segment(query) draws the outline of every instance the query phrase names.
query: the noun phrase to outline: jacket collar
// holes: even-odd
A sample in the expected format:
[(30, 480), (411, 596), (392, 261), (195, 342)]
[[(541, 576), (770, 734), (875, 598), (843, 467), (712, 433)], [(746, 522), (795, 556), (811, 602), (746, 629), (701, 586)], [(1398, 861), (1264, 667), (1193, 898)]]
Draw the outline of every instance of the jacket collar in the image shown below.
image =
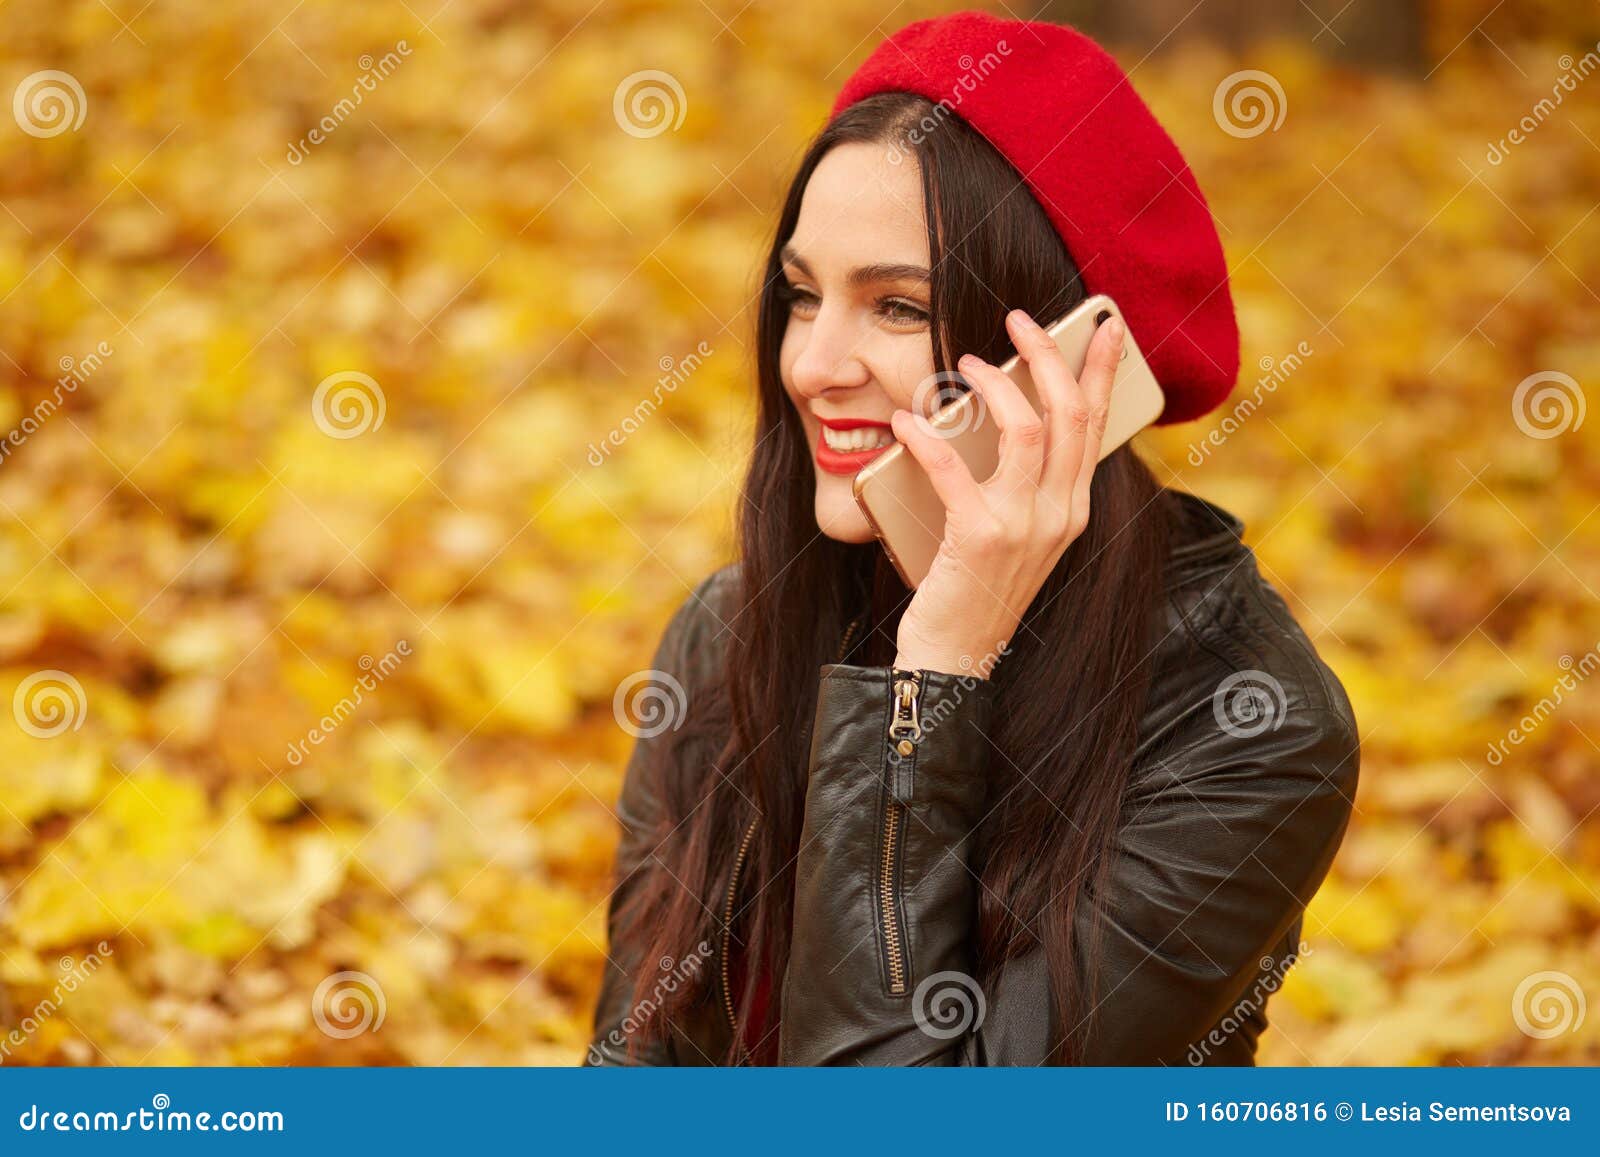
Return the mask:
[(1169, 489), (1179, 513), (1177, 530), (1169, 561), (1169, 585), (1176, 586), (1215, 569), (1218, 565), (1236, 562), (1241, 554), (1248, 551), (1242, 541), (1245, 528), (1242, 520), (1226, 509), (1186, 491)]

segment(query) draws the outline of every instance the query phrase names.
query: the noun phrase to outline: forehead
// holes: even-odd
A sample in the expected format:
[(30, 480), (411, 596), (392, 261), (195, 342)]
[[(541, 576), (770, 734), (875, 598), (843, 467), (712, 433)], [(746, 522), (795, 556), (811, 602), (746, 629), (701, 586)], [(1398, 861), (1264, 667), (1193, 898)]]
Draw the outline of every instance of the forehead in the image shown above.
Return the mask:
[(928, 249), (920, 171), (915, 160), (902, 154), (899, 164), (890, 163), (888, 145), (852, 143), (833, 147), (816, 166), (807, 184), (790, 243), (818, 273), (825, 264), (841, 269), (868, 262), (901, 262), (927, 265)]

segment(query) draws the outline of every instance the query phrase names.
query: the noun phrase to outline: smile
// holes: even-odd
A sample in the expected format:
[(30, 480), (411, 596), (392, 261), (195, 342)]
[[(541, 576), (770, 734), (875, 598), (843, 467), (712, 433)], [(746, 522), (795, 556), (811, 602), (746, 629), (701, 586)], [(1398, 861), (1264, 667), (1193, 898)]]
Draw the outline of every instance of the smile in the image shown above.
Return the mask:
[(834, 474), (854, 474), (880, 453), (896, 443), (889, 424), (853, 419), (822, 423), (815, 454), (819, 468)]

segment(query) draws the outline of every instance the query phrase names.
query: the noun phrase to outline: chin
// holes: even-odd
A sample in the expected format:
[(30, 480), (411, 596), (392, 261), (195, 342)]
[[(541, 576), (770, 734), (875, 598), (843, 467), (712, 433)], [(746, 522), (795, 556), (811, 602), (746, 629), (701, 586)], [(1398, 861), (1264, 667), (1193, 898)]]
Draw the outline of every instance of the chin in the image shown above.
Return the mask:
[(824, 535), (837, 541), (849, 543), (863, 543), (871, 541), (875, 538), (869, 523), (851, 495), (844, 503), (819, 497), (816, 506), (816, 516), (819, 529)]

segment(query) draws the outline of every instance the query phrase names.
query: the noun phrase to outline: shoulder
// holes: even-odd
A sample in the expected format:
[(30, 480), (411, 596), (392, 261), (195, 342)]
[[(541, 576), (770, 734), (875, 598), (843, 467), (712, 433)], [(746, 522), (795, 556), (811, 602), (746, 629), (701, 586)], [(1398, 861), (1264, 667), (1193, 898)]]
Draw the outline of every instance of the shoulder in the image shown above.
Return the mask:
[(725, 649), (729, 640), (736, 636), (740, 586), (739, 563), (733, 562), (719, 568), (700, 580), (679, 603), (664, 630), (658, 650), (657, 666), (667, 670), (679, 670), (687, 674), (693, 669), (706, 668), (710, 660)]
[[(1263, 789), (1276, 777), (1298, 781), (1306, 790), (1352, 801), (1359, 769), (1359, 729), (1347, 692), (1277, 590), (1262, 574), (1253, 551), (1242, 540), (1243, 523), (1225, 511), (1191, 495), (1175, 492), (1180, 515), (1164, 606), (1157, 618), (1152, 685), (1140, 746), (1148, 761), (1170, 761), (1186, 750), (1254, 767)], [(1206, 768), (1193, 765), (1185, 770), (1200, 775)]]

